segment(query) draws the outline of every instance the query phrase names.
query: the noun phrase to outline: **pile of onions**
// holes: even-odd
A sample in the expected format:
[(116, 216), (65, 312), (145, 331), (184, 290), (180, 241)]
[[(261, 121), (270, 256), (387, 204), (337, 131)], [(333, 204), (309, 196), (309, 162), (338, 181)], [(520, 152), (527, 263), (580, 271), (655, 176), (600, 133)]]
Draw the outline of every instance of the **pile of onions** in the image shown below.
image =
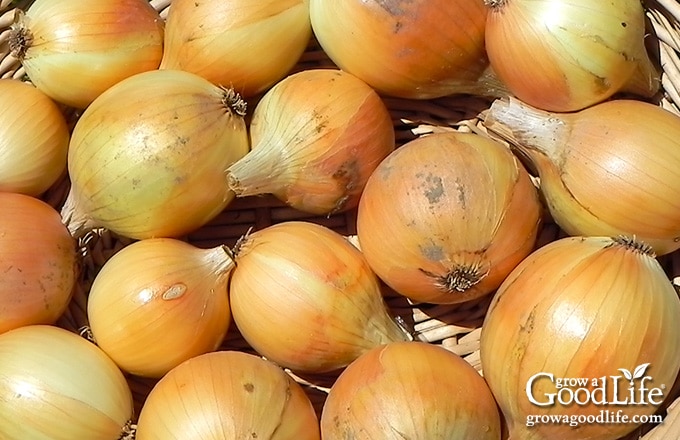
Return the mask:
[(299, 372), (318, 373), (333, 371), (344, 367), (371, 348), (390, 342), (408, 340), (408, 336), (390, 315), (384, 302), (378, 281), (358, 249), (341, 235), (324, 226), (302, 221), (289, 221), (270, 226), (243, 237), (236, 250), (234, 257), (236, 265), (230, 283), (230, 301), (234, 321), (246, 341), (260, 354), (279, 365)]
[(97, 98), (83, 113), (75, 125), (69, 146), (68, 169), (72, 184), (62, 212), (63, 219), (75, 237), (95, 228), (105, 228), (123, 236), (135, 239), (154, 237), (178, 237), (200, 227), (221, 212), (235, 196), (227, 185), (226, 169), (249, 151), (248, 136), (244, 120), (245, 102), (232, 90), (223, 89), (194, 74), (173, 70), (157, 70), (138, 74), (119, 82)]
[(133, 400), (129, 386), (120, 370), (99, 348), (74, 333), (54, 326), (40, 325), (31, 325), (15, 329), (0, 335), (0, 438), (7, 440), (43, 439), (56, 440), (90, 439), (95, 440), (118, 440), (130, 433), (130, 420), (133, 414)]
[(0, 83), (0, 191), (16, 192), (33, 196), (41, 195), (60, 178), (66, 169), (67, 150), (70, 136), (64, 115), (53, 101), (34, 86), (18, 80), (2, 79)]
[(395, 291), (418, 302), (445, 303), (458, 303), (486, 295), (496, 288), (506, 276), (533, 248), (540, 223), (540, 206), (537, 192), (527, 172), (509, 149), (491, 139), (474, 134), (457, 132), (446, 132), (425, 136), (409, 142), (396, 150), (379, 165), (368, 181), (358, 207), (357, 228), (358, 241), (367, 261), (378, 276)]
[(221, 246), (209, 249), (201, 249), (183, 241), (167, 238), (151, 238), (132, 243), (115, 254), (103, 266), (94, 279), (88, 298), (87, 315), (94, 340), (123, 370), (140, 376), (159, 377), (183, 361), (218, 348), (227, 332), (231, 319), (227, 288), (228, 277), (233, 267), (232, 260)]
[(330, 214), (356, 207), (361, 193), (369, 176), (377, 166), (395, 147), (395, 135), (390, 113), (377, 93), (365, 83), (351, 74), (335, 69), (312, 69), (293, 74), (279, 82), (264, 95), (255, 108), (250, 126), (252, 151), (229, 168), (229, 186), (239, 197), (271, 193), (295, 209), (316, 214)]
[(199, 2), (192, 0), (173, 0), (169, 10), (165, 32), (165, 43), (160, 68), (185, 70), (203, 77), (216, 84), (232, 88), (245, 97), (254, 96), (284, 77), (293, 67), (308, 45), (311, 34), (308, 0), (270, 0), (254, 2), (250, 0), (206, 0)]
[(259, 357), (242, 352), (230, 351), (221, 351), (197, 356), (175, 367), (156, 384), (149, 394), (140, 413), (135, 440), (185, 440), (190, 439), (213, 440), (235, 439), (306, 440), (320, 440), (318, 420), (311, 402), (299, 384), (277, 366)]
[[(636, 428), (634, 415), (642, 416), (654, 413), (675, 381), (680, 365), (680, 301), (673, 286), (648, 246), (626, 238), (586, 237), (567, 237), (547, 244), (528, 256), (508, 277), (499, 288), (483, 323), (481, 338), (481, 358), (484, 375), (508, 422), (511, 438), (531, 440), (548, 439), (617, 439)], [(602, 416), (601, 411), (616, 413), (630, 418), (631, 423), (595, 423), (595, 416)], [(576, 428), (568, 423), (541, 423), (530, 417), (551, 416), (568, 417), (581, 422)], [(585, 378), (587, 382), (577, 385), (557, 384), (560, 378)]]
[(339, 376), (332, 386), (323, 407), (321, 418), (321, 431), (323, 439), (386, 438), (421, 439), (456, 439), (501, 440), (501, 424), (498, 409), (492, 394), (484, 380), (472, 366), (460, 357), (442, 347), (420, 342), (395, 342), (370, 350), (351, 363)]
[(488, 129), (508, 139), (535, 167), (540, 177), (540, 188), (554, 221), (570, 235), (634, 236), (653, 247), (656, 255), (663, 255), (680, 248), (680, 117), (655, 105), (641, 101), (620, 99), (598, 104), (578, 112), (566, 113), (552, 113), (536, 109), (517, 100), (495, 100), (483, 121)]
[(48, 204), (36, 198), (21, 194), (0, 192), (0, 271), (2, 275), (0, 285), (0, 333), (29, 324), (53, 324), (65, 311), (71, 298), (76, 281), (76, 245), (68, 231), (62, 223), (58, 212)]
[(660, 75), (650, 60), (645, 45), (645, 10), (640, 0), (591, 1), (586, 0), (483, 0), (490, 8), (485, 30), (485, 45), (492, 68), (499, 78), (516, 97), (536, 107), (551, 111), (575, 111), (603, 101), (620, 91), (631, 91), (650, 97), (659, 89)]
[(24, 13), (19, 10), (9, 38), (10, 47), (14, 56), (19, 59), (32, 82), (47, 95), (59, 102), (78, 108), (84, 108), (107, 89), (123, 79), (138, 73), (155, 69), (159, 66), (163, 53), (164, 21), (147, 0), (111, 0), (103, 1), (81, 0), (36, 0)]
[(426, 99), (440, 97), (456, 93), (470, 93), (494, 96), (503, 96), (506, 90), (490, 70), (485, 51), (484, 35), (487, 12), (483, 0), (419, 0), (406, 2), (398, 0), (381, 1), (377, 0), (310, 0), (310, 15), (313, 32), (325, 52), (336, 65), (362, 79), (382, 94), (406, 98)]

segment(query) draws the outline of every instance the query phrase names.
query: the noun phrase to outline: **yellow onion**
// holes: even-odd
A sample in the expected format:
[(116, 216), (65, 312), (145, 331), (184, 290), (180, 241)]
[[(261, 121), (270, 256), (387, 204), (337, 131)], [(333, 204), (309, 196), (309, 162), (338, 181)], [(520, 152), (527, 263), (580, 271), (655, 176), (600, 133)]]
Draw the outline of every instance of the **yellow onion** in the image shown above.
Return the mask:
[(320, 440), (318, 422), (313, 406), (301, 386), (280, 368), (268, 361), (248, 353), (233, 351), (220, 351), (201, 355), (186, 361), (173, 369), (156, 384), (149, 394), (140, 412), (135, 440), (222, 440), (227, 439)]
[(383, 94), (405, 98), (428, 99), (458, 93), (469, 93), (500, 96), (506, 91), (490, 69), (484, 46), (484, 32), (487, 13), (483, 0), (418, 0), (414, 1), (390, 0), (310, 0), (310, 15), (313, 32), (321, 46), (335, 64), (342, 69), (357, 76)]
[(374, 272), (395, 291), (415, 301), (445, 304), (458, 303), (486, 295), (496, 288), (510, 271), (533, 249), (540, 222), (541, 209), (537, 193), (527, 172), (509, 149), (491, 139), (474, 134), (457, 132), (446, 132), (426, 136), (408, 142), (385, 159), (370, 177), (360, 201), (357, 218), (357, 235), (361, 249)]
[(680, 302), (673, 286), (648, 246), (627, 238), (589, 237), (567, 237), (547, 244), (528, 256), (507, 278), (496, 293), (482, 327), (481, 340), (481, 358), (484, 375), (508, 423), (511, 440), (537, 440), (542, 439), (615, 440), (634, 430), (642, 417), (649, 416), (657, 410), (676, 379), (680, 365), (680, 334), (677, 328), (680, 317)]
[(228, 278), (234, 263), (221, 246), (209, 249), (201, 249), (183, 241), (169, 238), (151, 238), (132, 243), (115, 254), (106, 262), (94, 280), (88, 297), (87, 314), (92, 335), (100, 348), (112, 358), (122, 370), (141, 376), (159, 377), (186, 359), (218, 349), (230, 325), (230, 312), (227, 288)]
[(14, 56), (20, 60), (27, 74), (36, 87), (57, 101), (78, 108), (85, 108), (101, 93), (121, 80), (134, 74), (155, 69), (160, 65), (163, 49), (164, 23), (155, 9), (145, 0), (110, 0), (106, 1), (80, 0), (35, 0), (26, 11), (18, 13), (9, 38), (10, 47)]
[(323, 439), (385, 438), (416, 440), (447, 439), (501, 440), (501, 423), (496, 403), (485, 381), (473, 367), (457, 355), (439, 346), (421, 342), (394, 342), (371, 350), (352, 362), (339, 376), (332, 386), (323, 407), (321, 418), (321, 431)]
[(48, 204), (33, 197), (21, 194), (0, 192), (0, 274), (0, 333), (29, 324), (54, 324), (67, 308), (76, 282), (76, 245), (68, 231), (62, 223), (58, 212)]
[(570, 235), (634, 236), (652, 246), (659, 256), (680, 248), (680, 117), (655, 105), (639, 101), (619, 99), (599, 104), (578, 112), (560, 114), (541, 111), (513, 99), (494, 101), (485, 119), (487, 128), (508, 139), (534, 165), (540, 177), (540, 187), (554, 221)]
[(660, 76), (651, 62), (645, 47), (645, 12), (640, 0), (591, 1), (587, 0), (484, 0), (490, 9), (486, 25), (485, 40), (489, 59), (494, 72), (514, 95), (533, 106), (551, 111), (575, 111), (603, 101), (616, 93), (634, 86), (637, 93), (652, 96), (660, 86)]
[(226, 168), (248, 152), (248, 137), (244, 119), (245, 103), (236, 92), (218, 87), (198, 76), (184, 71), (157, 70), (138, 74), (124, 80), (107, 90), (86, 109), (75, 125), (69, 146), (68, 167), (72, 185), (61, 213), (74, 236), (95, 228), (106, 228), (120, 235), (136, 239), (155, 237), (178, 237), (200, 227), (221, 212), (235, 196), (227, 185)]
[(232, 88), (247, 98), (261, 92), (282, 78), (291, 70), (307, 47), (311, 34), (311, 27), (309, 17), (308, 0), (270, 0), (254, 2), (249, 0), (210, 0), (198, 2), (193, 0), (174, 0), (169, 9), (166, 26), (164, 50), (160, 68), (185, 70), (201, 76), (216, 84)]
[(238, 197), (270, 193), (298, 210), (317, 214), (329, 214), (356, 207), (366, 181), (379, 162), (395, 149), (395, 135), (390, 113), (377, 93), (365, 83), (351, 74), (335, 69), (310, 69), (291, 75), (278, 83), (264, 95), (255, 108), (250, 126), (252, 150), (229, 168), (229, 184)]
[(117, 440), (130, 433), (130, 420), (133, 414), (133, 400), (129, 386), (120, 370), (98, 347), (77, 335), (61, 328), (45, 325), (30, 325), (15, 329), (0, 335), (0, 437), (4, 440), (72, 440), (77, 439), (100, 440)]
[(11, 79), (1, 79), (0, 84), (0, 191), (16, 192), (33, 196), (40, 195), (56, 182), (66, 170), (66, 163), (69, 138), (69, 130), (64, 116), (54, 102), (38, 89), (27, 83)]
[(341, 235), (324, 226), (302, 221), (289, 221), (270, 226), (243, 237), (235, 252), (235, 264), (230, 285), (230, 301), (234, 321), (246, 341), (260, 354), (279, 365), (301, 372), (317, 373), (333, 371), (346, 366), (364, 352), (384, 343), (408, 339), (407, 335), (390, 315), (383, 300), (378, 280), (370, 269), (359, 250)]

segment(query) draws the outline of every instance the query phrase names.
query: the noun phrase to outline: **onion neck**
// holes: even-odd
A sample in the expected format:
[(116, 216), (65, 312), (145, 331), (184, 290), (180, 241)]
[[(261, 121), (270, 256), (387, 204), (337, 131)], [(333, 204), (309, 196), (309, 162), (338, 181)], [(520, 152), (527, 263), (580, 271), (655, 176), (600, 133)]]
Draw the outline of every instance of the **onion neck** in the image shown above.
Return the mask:
[(472, 81), (460, 84), (458, 93), (463, 94), (468, 94), (476, 96), (483, 96), (493, 98), (505, 98), (511, 96), (510, 92), (502, 81), (498, 77), (490, 65), (486, 67), (476, 81)]
[(62, 221), (75, 240), (78, 240), (94, 229), (98, 228), (98, 226), (94, 220), (85, 214), (85, 212), (80, 209), (80, 204), (77, 202), (74, 190), (70, 190), (60, 213), (61, 215)]
[(276, 153), (275, 149), (262, 146), (253, 149), (227, 169), (227, 182), (230, 189), (235, 193), (237, 197), (242, 197), (267, 194), (280, 190), (281, 187), (279, 179), (282, 174), (282, 159), (280, 154)]
[(414, 339), (412, 332), (407, 327), (403, 321), (391, 316), (387, 311), (387, 306), (385, 306), (385, 314), (384, 319), (380, 320), (375, 319), (371, 319), (371, 327), (374, 333), (373, 335), (368, 335), (368, 339), (372, 341), (376, 345), (381, 345), (394, 342), (413, 341)]
[(212, 268), (212, 269), (217, 276), (221, 276), (228, 275), (235, 266), (235, 263), (232, 257), (232, 253), (227, 246), (222, 245), (214, 248), (205, 250), (205, 255), (206, 260)]
[(646, 52), (643, 52), (638, 59), (635, 70), (631, 78), (622, 88), (621, 92), (634, 94), (644, 98), (650, 98), (657, 94), (661, 87), (661, 73), (651, 60)]
[(537, 155), (547, 156), (553, 164), (560, 164), (565, 146), (570, 136), (571, 128), (567, 115), (547, 112), (530, 106), (514, 98), (500, 99), (493, 102), (484, 119), (484, 124), (487, 129), (509, 142), (532, 160), (538, 162)]

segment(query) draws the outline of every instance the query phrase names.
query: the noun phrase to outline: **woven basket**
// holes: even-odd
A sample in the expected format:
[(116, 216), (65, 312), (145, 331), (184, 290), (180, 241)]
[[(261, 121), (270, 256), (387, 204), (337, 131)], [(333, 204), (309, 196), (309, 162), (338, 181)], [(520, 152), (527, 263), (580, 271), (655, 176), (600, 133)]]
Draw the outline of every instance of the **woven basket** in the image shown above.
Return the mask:
[[(414, 304), (385, 288), (385, 298), (390, 309), (414, 330), (417, 339), (441, 346), (461, 356), (481, 373), (479, 339), (482, 323), (492, 295), (459, 305)], [(356, 212), (352, 211), (327, 217), (317, 217), (294, 210), (271, 196), (238, 198), (213, 221), (183, 238), (194, 245), (205, 248), (223, 244), (230, 247), (251, 228), (256, 230), (282, 221), (304, 220), (322, 224), (345, 235), (355, 235)], [(398, 146), (427, 133), (454, 130), (488, 135), (481, 121), (491, 102), (480, 97), (454, 96), (424, 101), (386, 98), (386, 103), (392, 115)], [(663, 91), (653, 103), (680, 115), (680, 4), (675, 0), (646, 0), (652, 55), (663, 70), (662, 83)], [(116, 252), (133, 241), (106, 231), (86, 235), (81, 242), (84, 250), (82, 275), (69, 308), (59, 321), (59, 326), (78, 333), (87, 328), (86, 310), (87, 296), (92, 281), (100, 268)], [(644, 425), (623, 439), (630, 440), (641, 438), (647, 440), (680, 439), (680, 408), (680, 385), (675, 384), (660, 412), (665, 418), (664, 425)], [(27, 79), (19, 62), (9, 54), (7, 39), (15, 8), (27, 8), (32, 0), (0, 0), (0, 78)], [(316, 375), (302, 378), (289, 372), (306, 390), (319, 415), (328, 391), (337, 375)], [(294, 71), (317, 67), (334, 67), (313, 38)], [(156, 381), (128, 375), (135, 402), (136, 416)], [(65, 199), (70, 183), (65, 176), (42, 197), (59, 210)], [(233, 324), (221, 348), (254, 353)], [(660, 259), (671, 280), (680, 285), (680, 251)], [(537, 243), (537, 248), (564, 235), (547, 216)], [(151, 4), (166, 17), (171, 0), (151, 0)], [(65, 109), (74, 123), (74, 113)]]

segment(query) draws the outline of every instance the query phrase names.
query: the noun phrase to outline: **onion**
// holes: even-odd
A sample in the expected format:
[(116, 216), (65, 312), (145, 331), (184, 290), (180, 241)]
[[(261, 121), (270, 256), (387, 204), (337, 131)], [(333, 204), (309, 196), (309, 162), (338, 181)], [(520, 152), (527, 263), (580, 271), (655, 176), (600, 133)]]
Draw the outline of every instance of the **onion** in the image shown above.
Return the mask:
[(150, 392), (142, 408), (137, 426), (136, 440), (162, 439), (167, 440), (222, 440), (227, 439), (320, 440), (318, 421), (311, 402), (299, 384), (278, 367), (268, 361), (247, 353), (234, 351), (221, 351), (201, 355), (186, 361), (172, 370), (159, 381)]
[(0, 83), (0, 191), (21, 193), (33, 196), (39, 196), (55, 183), (66, 170), (66, 162), (69, 139), (69, 132), (64, 115), (53, 101), (30, 84), (11, 79), (2, 79)]
[(54, 324), (67, 308), (76, 282), (76, 244), (66, 228), (61, 222), (58, 212), (45, 202), (27, 195), (0, 192), (0, 271), (2, 278), (0, 285), (0, 333), (29, 324)]
[[(680, 365), (680, 333), (676, 330), (680, 317), (680, 304), (677, 293), (648, 246), (626, 238), (588, 237), (567, 237), (547, 244), (530, 255), (511, 273), (498, 290), (483, 324), (481, 336), (481, 358), (484, 375), (508, 422), (511, 439), (618, 439), (637, 427), (633, 417), (655, 413), (676, 378)], [(629, 416), (629, 423), (583, 423), (575, 427), (565, 423), (527, 425), (535, 421), (534, 416), (555, 415), (585, 421), (587, 417), (608, 415)], [(577, 385), (568, 381), (559, 389), (556, 381), (563, 378), (583, 378), (585, 382)], [(553, 404), (544, 404), (554, 398)]]
[(366, 181), (379, 162), (395, 149), (395, 134), (390, 113), (377, 93), (365, 83), (352, 75), (335, 69), (312, 69), (293, 74), (277, 84), (264, 95), (255, 108), (250, 128), (252, 151), (229, 168), (229, 185), (238, 196), (249, 196), (270, 193), (296, 209), (316, 214), (330, 214), (356, 207)]
[(344, 70), (357, 76), (383, 94), (405, 98), (428, 99), (459, 93), (469, 93), (503, 97), (505, 89), (490, 69), (484, 46), (484, 32), (487, 13), (482, 0), (418, 0), (414, 1), (388, 0), (310, 0), (310, 15), (313, 32), (321, 46), (335, 64)]
[(351, 363), (339, 376), (332, 386), (323, 407), (321, 418), (321, 430), (323, 439), (383, 438), (418, 439), (501, 439), (501, 423), (496, 403), (485, 381), (472, 366), (458, 356), (441, 347), (421, 342), (395, 342), (370, 350)]
[(218, 348), (227, 332), (230, 321), (230, 311), (227, 290), (227, 280), (234, 263), (221, 246), (210, 249), (201, 249), (177, 239), (152, 238), (135, 242), (122, 249), (107, 261), (94, 279), (88, 299), (87, 314), (93, 337), (97, 343), (123, 370), (140, 376), (159, 377), (183, 361)]
[(575, 111), (603, 101), (619, 91), (625, 91), (629, 84), (645, 84), (647, 90), (637, 88), (637, 92), (651, 97), (660, 87), (659, 75), (650, 60), (645, 47), (645, 12), (640, 0), (591, 1), (593, 0), (484, 0), (490, 9), (486, 25), (485, 40), (489, 59), (494, 71), (511, 92), (520, 99), (536, 107), (552, 111)]
[(86, 109), (75, 125), (69, 147), (68, 168), (72, 184), (62, 212), (66, 224), (75, 237), (97, 227), (105, 228), (122, 236), (137, 239), (153, 237), (178, 237), (200, 227), (221, 212), (234, 197), (227, 184), (226, 168), (248, 152), (248, 136), (244, 120), (245, 104), (236, 92), (219, 88), (203, 78), (187, 72), (168, 70), (156, 70), (138, 74), (124, 80), (107, 90)]
[(155, 69), (159, 66), (162, 56), (164, 23), (155, 9), (145, 0), (113, 0), (103, 1), (81, 0), (37, 0), (23, 13), (19, 13), (9, 38), (10, 47), (14, 56), (20, 60), (27, 74), (36, 87), (57, 101), (78, 108), (85, 108), (100, 94), (121, 80), (134, 74)]
[(236, 264), (230, 283), (230, 301), (234, 321), (245, 340), (259, 353), (275, 363), (299, 372), (320, 373), (340, 369), (371, 348), (389, 342), (407, 339), (407, 335), (389, 314), (383, 299), (377, 279), (365, 261), (360, 251), (341, 235), (326, 227), (312, 223), (299, 221), (289, 221), (267, 227), (244, 237), (238, 245), (234, 256)]
[(680, 117), (653, 104), (632, 100), (619, 99), (596, 105), (578, 112), (563, 114), (541, 111), (516, 100), (499, 100), (493, 103), (485, 119), (485, 124), (488, 129), (508, 139), (527, 157), (537, 170), (540, 177), (540, 187), (555, 222), (570, 235), (634, 236), (652, 246), (659, 256), (680, 248)]
[(270, 0), (254, 2), (249, 0), (210, 0), (199, 2), (192, 0), (173, 0), (167, 18), (164, 50), (160, 68), (185, 70), (201, 76), (216, 84), (231, 87), (245, 97), (251, 97), (261, 92), (282, 78), (291, 70), (307, 47), (311, 34), (308, 5), (308, 0)]
[(132, 394), (122, 373), (110, 359), (97, 347), (77, 335), (55, 326), (39, 325), (30, 325), (15, 329), (0, 335), (0, 438), (7, 440), (70, 440), (77, 439), (100, 440), (117, 440), (129, 431), (133, 408)]
[(486, 295), (496, 288), (510, 271), (533, 249), (539, 226), (541, 210), (536, 190), (521, 163), (502, 145), (479, 135), (456, 132), (445, 132), (422, 137), (408, 142), (385, 159), (370, 177), (360, 201), (357, 218), (357, 235), (360, 246), (370, 266), (383, 281), (397, 292), (415, 301), (447, 304), (458, 303)]

